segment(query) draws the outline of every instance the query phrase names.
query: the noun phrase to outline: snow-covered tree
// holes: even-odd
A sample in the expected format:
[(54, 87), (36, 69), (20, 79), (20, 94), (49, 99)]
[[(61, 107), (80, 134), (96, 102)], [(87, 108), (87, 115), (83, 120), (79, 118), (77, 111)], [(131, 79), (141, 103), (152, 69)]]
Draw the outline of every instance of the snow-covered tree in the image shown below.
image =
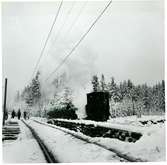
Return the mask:
[(165, 82), (163, 79), (162, 82), (161, 81), (159, 92), (160, 92), (159, 95), (159, 107), (164, 113), (165, 111)]
[(62, 95), (61, 100), (59, 104), (54, 104), (47, 114), (48, 114), (49, 119), (50, 118), (62, 118), (71, 119), (75, 119), (77, 118), (76, 111), (77, 109), (72, 102), (72, 91), (69, 87), (65, 87), (64, 90), (63, 97)]
[(108, 84), (108, 89), (110, 97), (110, 99), (115, 101), (116, 102), (120, 101), (120, 93), (116, 83), (115, 82), (114, 77), (112, 77), (110, 82)]
[(22, 100), (24, 100), (26, 104), (30, 107), (32, 107), (34, 103), (33, 100), (32, 90), (31, 85), (30, 87), (29, 85), (25, 87), (23, 91), (21, 96)]
[(65, 87), (64, 92), (63, 100), (64, 104), (68, 104), (68, 103), (72, 102), (72, 91), (69, 87)]
[(34, 106), (34, 109), (38, 109), (40, 111), (42, 107), (42, 103), (41, 105), (42, 102), (40, 102), (41, 96), (41, 89), (40, 85), (39, 78), (40, 73), (38, 71), (36, 75), (33, 79), (31, 83), (25, 87), (21, 95), (22, 101), (23, 99), (29, 108), (26, 109), (32, 110)]
[(100, 83), (101, 87), (101, 91), (104, 91), (102, 92), (106, 91), (106, 87), (105, 78), (103, 74), (102, 73)]
[(39, 78), (40, 72), (38, 71), (35, 77), (32, 81), (31, 86), (32, 90), (32, 94), (34, 103), (35, 104), (39, 103), (41, 96), (41, 90)]
[(120, 90), (121, 99), (122, 99), (126, 96), (128, 91), (127, 86), (127, 82), (125, 81), (121, 82), (120, 81), (119, 92)]
[(92, 79), (93, 91), (96, 92), (100, 91), (100, 87), (98, 77), (97, 75), (94, 75)]
[(149, 108), (149, 100), (148, 89), (146, 85), (144, 89), (143, 98), (144, 108), (147, 109)]

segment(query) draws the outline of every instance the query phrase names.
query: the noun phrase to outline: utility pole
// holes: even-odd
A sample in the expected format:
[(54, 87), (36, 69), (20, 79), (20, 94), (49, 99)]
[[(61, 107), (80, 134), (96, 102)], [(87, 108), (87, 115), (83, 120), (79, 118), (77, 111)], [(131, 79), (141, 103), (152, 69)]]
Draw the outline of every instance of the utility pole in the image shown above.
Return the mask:
[(3, 112), (3, 127), (5, 124), (6, 110), (6, 104), (7, 90), (7, 78), (5, 78), (5, 86), (4, 95), (4, 99)]

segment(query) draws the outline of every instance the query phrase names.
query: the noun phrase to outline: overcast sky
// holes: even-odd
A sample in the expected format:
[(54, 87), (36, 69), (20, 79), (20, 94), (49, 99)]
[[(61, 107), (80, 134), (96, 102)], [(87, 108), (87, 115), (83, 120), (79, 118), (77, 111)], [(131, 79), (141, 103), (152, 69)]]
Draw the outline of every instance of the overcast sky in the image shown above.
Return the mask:
[[(164, 79), (164, 9), (163, 0), (159, 0), (135, 1), (137, 0), (119, 1), (115, 0), (93, 29), (64, 65), (60, 69), (58, 72), (49, 79), (53, 79), (56, 75), (66, 71), (72, 78), (74, 85), (82, 86), (89, 80), (91, 75), (104, 73), (107, 79), (113, 75), (117, 82), (130, 79), (136, 84), (147, 83), (151, 85)], [(56, 13), (60, 2), (2, 2), (2, 44), (3, 66), (3, 78), (8, 77), (9, 82), (8, 91), (9, 95), (13, 94), (16, 90), (21, 89), (26, 85), (31, 77), (35, 64), (39, 56)], [(64, 2), (57, 21), (54, 28), (39, 66), (42, 73), (43, 80), (53, 71), (70, 50), (88, 28), (93, 21), (109, 1), (99, 2), (86, 2), (80, 1), (76, 2), (72, 2)]]

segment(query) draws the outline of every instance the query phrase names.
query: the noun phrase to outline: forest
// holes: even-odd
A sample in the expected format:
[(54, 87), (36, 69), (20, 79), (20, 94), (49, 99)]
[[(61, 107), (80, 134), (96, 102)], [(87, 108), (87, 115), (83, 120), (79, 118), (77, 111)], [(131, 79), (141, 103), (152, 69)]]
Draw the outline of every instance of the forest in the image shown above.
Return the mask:
[[(110, 115), (112, 118), (115, 117), (136, 115), (141, 116), (142, 114), (149, 115), (157, 115), (164, 114), (165, 110), (165, 81), (163, 80), (152, 86), (148, 86), (147, 84), (135, 85), (130, 79), (117, 83), (116, 82), (114, 77), (111, 77), (107, 83), (103, 74), (99, 77), (95, 74), (90, 81), (92, 85), (92, 92), (109, 92), (110, 111)], [(65, 81), (63, 81), (64, 77), (63, 75), (58, 78), (55, 78), (53, 82), (54, 86), (54, 93), (48, 99), (45, 93), (42, 89), (39, 77), (40, 77), (40, 72), (37, 72), (36, 76), (35, 76), (30, 84), (25, 87), (21, 94), (17, 93), (15, 101), (25, 103), (26, 107), (25, 108), (28, 113), (33, 116), (38, 116), (51, 118), (52, 117), (74, 119), (76, 119), (77, 109), (78, 109), (73, 103), (72, 97), (73, 93), (71, 88), (65, 85)]]

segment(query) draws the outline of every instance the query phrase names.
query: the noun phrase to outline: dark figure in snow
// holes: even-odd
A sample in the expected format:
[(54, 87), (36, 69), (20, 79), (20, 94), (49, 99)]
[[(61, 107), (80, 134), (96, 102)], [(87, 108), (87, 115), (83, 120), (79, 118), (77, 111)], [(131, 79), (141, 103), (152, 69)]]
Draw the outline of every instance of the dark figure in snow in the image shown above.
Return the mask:
[(25, 110), (24, 112), (24, 117), (25, 121), (27, 117), (27, 112)]
[(19, 108), (17, 115), (18, 116), (18, 120), (20, 120), (21, 114), (21, 112)]
[(16, 115), (15, 111), (13, 110), (11, 114), (11, 115), (13, 119)]
[(5, 115), (5, 120), (9, 119), (8, 118), (8, 112), (6, 110)]
[(27, 117), (28, 120), (30, 116), (30, 115), (28, 112)]

